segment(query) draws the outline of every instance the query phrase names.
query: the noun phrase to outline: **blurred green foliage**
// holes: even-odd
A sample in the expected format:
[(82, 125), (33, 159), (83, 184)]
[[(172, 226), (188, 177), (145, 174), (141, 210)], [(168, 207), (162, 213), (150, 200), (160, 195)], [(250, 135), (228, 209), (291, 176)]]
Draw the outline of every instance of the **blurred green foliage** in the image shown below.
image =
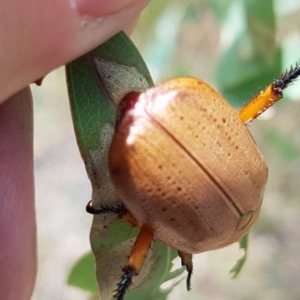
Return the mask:
[[(147, 63), (155, 80), (159, 81), (179, 75), (193, 75), (215, 83), (215, 85), (229, 101), (239, 106), (249, 99), (261, 89), (280, 75), (283, 70), (295, 61), (285, 57), (287, 36), (283, 36), (285, 40), (279, 35), (287, 33), (280, 33), (277, 23), (282, 19), (288, 18), (288, 14), (294, 13), (294, 1), (289, 1), (283, 4), (279, 1), (267, 0), (262, 1), (258, 0), (227, 0), (201, 1), (191, 0), (183, 3), (179, 1), (152, 1), (142, 16), (139, 25), (134, 33), (133, 38)], [(283, 14), (280, 10), (284, 6), (287, 13)], [(286, 60), (290, 61), (285, 67)]]
[(75, 286), (89, 292), (93, 295), (97, 295), (98, 293), (98, 288), (97, 281), (96, 281), (94, 269), (95, 269), (95, 260), (93, 254), (90, 252), (84, 255), (80, 258), (79, 259), (73, 267), (69, 274), (67, 282), (70, 285)]

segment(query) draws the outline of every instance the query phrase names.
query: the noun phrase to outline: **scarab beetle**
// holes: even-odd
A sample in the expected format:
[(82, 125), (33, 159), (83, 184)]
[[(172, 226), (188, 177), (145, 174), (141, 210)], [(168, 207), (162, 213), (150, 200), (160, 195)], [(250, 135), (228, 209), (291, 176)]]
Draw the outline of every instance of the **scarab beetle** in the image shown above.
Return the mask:
[(257, 216), (267, 178), (267, 167), (248, 130), (232, 107), (214, 90), (204, 82), (193, 78), (176, 78), (139, 94), (130, 94), (124, 99), (120, 114), (120, 120), (111, 147), (109, 161), (112, 181), (125, 205), (135, 218), (139, 226), (146, 224), (155, 237), (176, 249), (188, 253), (197, 253), (222, 247), (240, 239), (247, 231)]
[[(282, 92), (300, 73), (299, 65), (286, 72), (255, 97), (238, 113), (230, 105), (220, 94), (203, 81), (189, 77), (172, 79), (145, 91), (129, 93), (120, 103), (118, 113), (118, 120), (109, 155), (109, 164), (111, 179), (124, 206), (122, 215), (130, 215), (133, 222), (140, 230), (117, 290), (116, 299), (122, 299), (134, 276), (138, 274), (153, 238), (158, 239), (177, 250), (188, 272), (187, 285), (189, 290), (192, 270), (192, 254), (219, 248), (240, 240), (248, 231), (257, 218), (261, 205), (268, 172), (266, 164), (245, 124), (256, 118), (271, 105), (282, 97)], [(95, 213), (102, 213), (102, 209), (96, 210), (89, 206), (88, 211)]]

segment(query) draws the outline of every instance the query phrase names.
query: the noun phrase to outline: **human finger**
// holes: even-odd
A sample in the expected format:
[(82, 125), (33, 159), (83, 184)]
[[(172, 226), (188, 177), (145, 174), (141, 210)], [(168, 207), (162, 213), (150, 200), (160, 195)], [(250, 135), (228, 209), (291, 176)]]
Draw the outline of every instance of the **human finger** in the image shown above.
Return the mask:
[(18, 93), (5, 103), (0, 106), (0, 219), (0, 268), (1, 272), (0, 289), (0, 299), (12, 299), (25, 300), (30, 299), (34, 284), (36, 273), (36, 236), (34, 202), (33, 174), (32, 111), (32, 103), (29, 88), (26, 88)]
[(0, 30), (0, 60), (1, 64), (0, 83), (0, 103), (29, 83), (36, 80), (55, 68), (64, 64), (90, 50), (119, 31), (129, 28), (149, 1), (147, 0), (61, 0), (44, 1), (36, 0), (18, 1), (2, 0), (0, 6), (1, 17)]

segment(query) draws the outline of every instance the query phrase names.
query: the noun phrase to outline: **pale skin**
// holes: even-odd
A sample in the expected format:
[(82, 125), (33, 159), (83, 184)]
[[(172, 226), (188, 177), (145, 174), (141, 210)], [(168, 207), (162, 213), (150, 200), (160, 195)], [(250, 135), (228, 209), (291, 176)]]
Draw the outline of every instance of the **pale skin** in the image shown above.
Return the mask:
[(0, 299), (30, 299), (34, 286), (37, 268), (36, 259), (36, 233), (34, 203), (33, 160), (32, 104), (28, 84), (34, 82), (56, 68), (87, 52), (119, 31), (123, 30), (130, 32), (133, 28), (140, 13), (149, 1), (145, 0), (54, 0), (50, 1), (32, 0), (21, 1), (15, 0), (2, 0), (0, 4), (0, 120), (0, 254)]

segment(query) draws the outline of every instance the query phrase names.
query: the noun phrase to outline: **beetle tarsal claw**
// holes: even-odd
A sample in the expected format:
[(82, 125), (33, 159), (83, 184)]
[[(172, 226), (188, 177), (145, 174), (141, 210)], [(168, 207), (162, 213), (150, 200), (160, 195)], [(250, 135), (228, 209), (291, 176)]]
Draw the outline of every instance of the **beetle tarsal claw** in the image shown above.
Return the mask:
[(186, 285), (188, 291), (191, 290), (191, 278), (193, 270), (192, 255), (188, 253), (185, 253), (181, 251), (178, 251), (178, 253), (181, 259), (181, 264), (186, 267), (187, 274)]
[(91, 214), (95, 215), (96, 214), (116, 214), (120, 217), (121, 217), (126, 214), (127, 211), (124, 205), (110, 206), (101, 206), (101, 208), (97, 209), (92, 206), (92, 200), (91, 200), (87, 203), (86, 207), (86, 211)]
[(193, 270), (193, 265), (189, 265), (191, 266), (186, 266), (186, 268), (188, 275), (187, 273), (186, 286), (188, 291), (191, 290), (191, 278)]
[(135, 271), (134, 267), (130, 266), (126, 266), (123, 270), (123, 274), (116, 290), (116, 294), (114, 296), (115, 299), (118, 300), (123, 300), (125, 294), (128, 288), (132, 282), (132, 279), (135, 273)]

